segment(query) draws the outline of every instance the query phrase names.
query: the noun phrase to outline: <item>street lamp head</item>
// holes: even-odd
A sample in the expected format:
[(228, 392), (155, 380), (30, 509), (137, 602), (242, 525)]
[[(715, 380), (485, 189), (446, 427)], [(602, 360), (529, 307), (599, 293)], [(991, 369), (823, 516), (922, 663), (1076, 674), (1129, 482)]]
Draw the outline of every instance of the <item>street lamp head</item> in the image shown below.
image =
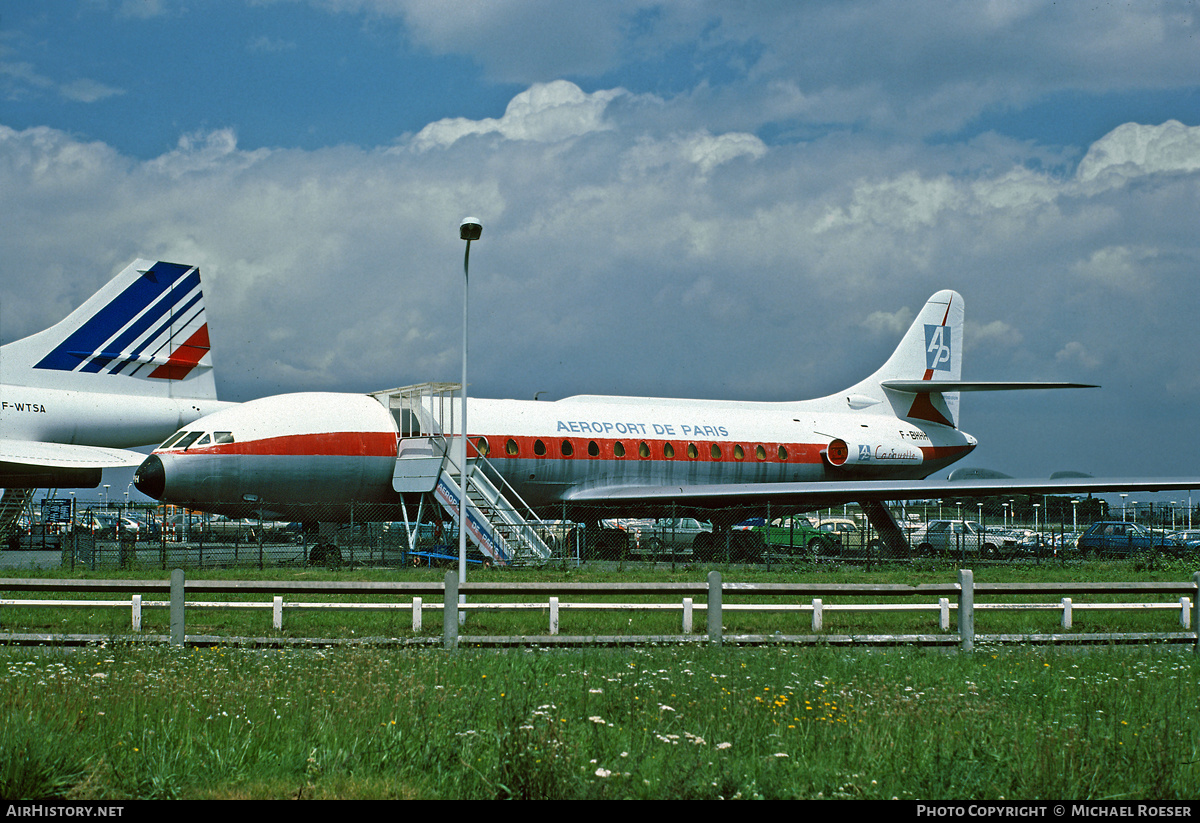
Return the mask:
[(460, 239), (467, 241), (474, 241), (480, 238), (482, 231), (482, 227), (478, 219), (474, 217), (467, 217), (460, 223)]

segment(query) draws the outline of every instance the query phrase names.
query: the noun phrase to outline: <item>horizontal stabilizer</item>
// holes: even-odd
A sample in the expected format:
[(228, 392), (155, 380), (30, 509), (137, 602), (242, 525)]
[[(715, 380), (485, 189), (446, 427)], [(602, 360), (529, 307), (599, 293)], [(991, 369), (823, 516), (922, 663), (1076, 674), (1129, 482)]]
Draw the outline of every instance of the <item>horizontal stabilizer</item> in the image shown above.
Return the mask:
[(1015, 382), (981, 381), (887, 380), (880, 383), (885, 389), (904, 392), (921, 394), (955, 392), (1023, 390), (1044, 389), (1092, 388), (1098, 388), (1098, 385), (1063, 382)]

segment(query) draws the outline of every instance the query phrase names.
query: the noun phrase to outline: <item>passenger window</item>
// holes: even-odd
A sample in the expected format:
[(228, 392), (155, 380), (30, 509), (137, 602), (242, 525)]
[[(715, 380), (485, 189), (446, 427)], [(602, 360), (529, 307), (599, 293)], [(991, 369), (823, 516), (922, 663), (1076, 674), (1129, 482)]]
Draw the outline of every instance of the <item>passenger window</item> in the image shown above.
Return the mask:
[(718, 444), (713, 444), (710, 451), (712, 460), (721, 460), (721, 450)]
[(733, 453), (734, 459), (740, 461), (744, 459), (745, 455), (743, 447), (739, 444), (740, 445), (735, 445)]
[(626, 452), (623, 443), (617, 440), (614, 444), (614, 455), (617, 457), (624, 457)]
[(766, 459), (766, 449), (761, 445), (756, 446), (756, 458), (761, 461)]
[(639, 457), (644, 458), (649, 458), (651, 453), (650, 448), (646, 442), (642, 441), (639, 446)]
[(518, 453), (518, 448), (516, 443), (514, 439), (508, 438), (506, 445), (506, 453), (510, 456), (516, 456)]
[(599, 447), (595, 441), (589, 441), (588, 448), (588, 453), (590, 457), (595, 457), (599, 456)]
[(673, 459), (675, 455), (674, 449), (671, 443), (666, 443), (664, 446), (664, 457), (667, 459)]
[(687, 450), (687, 455), (689, 459), (698, 459), (698, 449), (694, 443), (689, 443)]
[(546, 447), (544, 443), (541, 439), (536, 439), (534, 445), (534, 451), (535, 455), (540, 456), (545, 456), (546, 452)]
[(780, 461), (786, 461), (788, 458), (788, 453), (786, 447), (780, 445), (778, 449), (778, 456)]
[(573, 446), (570, 440), (563, 440), (561, 446), (561, 452), (563, 456), (568, 457), (573, 455)]
[(486, 437), (479, 437), (476, 442), (476, 446), (479, 454), (485, 456), (489, 453), (489, 444)]

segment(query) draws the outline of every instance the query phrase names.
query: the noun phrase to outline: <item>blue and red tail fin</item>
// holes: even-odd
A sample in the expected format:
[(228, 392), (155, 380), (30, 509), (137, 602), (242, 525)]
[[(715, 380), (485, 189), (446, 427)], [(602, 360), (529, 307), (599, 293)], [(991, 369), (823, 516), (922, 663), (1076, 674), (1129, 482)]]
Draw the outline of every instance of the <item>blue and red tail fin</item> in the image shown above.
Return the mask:
[(2, 361), (6, 382), (55, 388), (207, 399), (216, 398), (206, 314), (198, 267), (139, 259), (130, 265), (62, 321), (44, 331), (4, 346)]

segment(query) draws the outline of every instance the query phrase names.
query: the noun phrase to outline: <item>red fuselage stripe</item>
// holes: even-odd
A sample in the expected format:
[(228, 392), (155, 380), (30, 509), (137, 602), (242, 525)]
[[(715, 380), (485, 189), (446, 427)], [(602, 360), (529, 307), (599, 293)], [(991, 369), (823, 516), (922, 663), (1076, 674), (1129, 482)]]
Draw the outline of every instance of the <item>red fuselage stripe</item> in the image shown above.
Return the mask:
[[(669, 460), (673, 461), (820, 464), (826, 444), (782, 443), (739, 443), (735, 441), (693, 441), (545, 438), (526, 436), (492, 436), (487, 436), (487, 457), (492, 460), (526, 459), (597, 460)], [(183, 451), (166, 450), (166, 454), (339, 456), (396, 457), (397, 435), (389, 432), (339, 432), (271, 437), (225, 444), (192, 447)], [(921, 450), (924, 461), (943, 459), (969, 451), (971, 446), (922, 446)], [(477, 451), (482, 435), (470, 435), (472, 452)], [(589, 455), (589, 445), (596, 444), (597, 455)], [(564, 454), (563, 443), (570, 444), (570, 454)], [(668, 444), (674, 452), (672, 457), (665, 456)], [(695, 457), (689, 457), (689, 446), (695, 447)], [(785, 457), (779, 458), (780, 445), (785, 449)], [(624, 456), (618, 456), (618, 443), (624, 451)], [(761, 458), (757, 452), (760, 446), (764, 450)]]

